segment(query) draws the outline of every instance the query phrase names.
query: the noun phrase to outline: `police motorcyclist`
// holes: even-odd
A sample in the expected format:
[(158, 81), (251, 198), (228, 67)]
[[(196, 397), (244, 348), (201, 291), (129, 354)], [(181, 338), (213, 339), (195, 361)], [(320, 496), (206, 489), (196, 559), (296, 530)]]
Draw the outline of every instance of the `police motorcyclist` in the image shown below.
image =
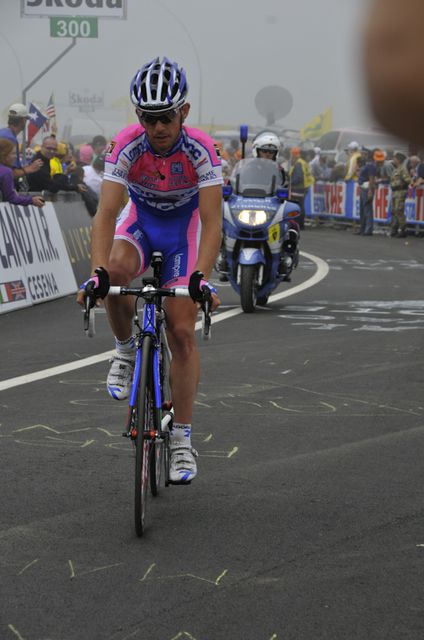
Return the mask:
[(286, 180), (286, 173), (283, 167), (278, 164), (277, 158), (281, 145), (280, 141), (277, 135), (271, 132), (264, 132), (259, 134), (253, 141), (252, 146), (252, 153), (253, 157), (268, 159), (275, 161), (278, 165), (282, 176), (282, 184), (285, 184)]
[[(286, 183), (286, 174), (284, 170), (278, 163), (277, 159), (281, 144), (277, 134), (270, 132), (264, 132), (259, 134), (253, 141), (252, 146), (252, 153), (253, 157), (273, 160), (278, 164), (282, 179), (282, 184)], [(300, 230), (298, 223), (293, 220), (288, 220), (288, 230), (282, 244), (282, 258), (279, 271), (282, 275), (290, 273), (293, 265), (297, 266), (298, 254), (298, 245)], [(287, 255), (291, 258), (291, 265), (286, 261)], [(286, 279), (290, 279), (287, 274)]]

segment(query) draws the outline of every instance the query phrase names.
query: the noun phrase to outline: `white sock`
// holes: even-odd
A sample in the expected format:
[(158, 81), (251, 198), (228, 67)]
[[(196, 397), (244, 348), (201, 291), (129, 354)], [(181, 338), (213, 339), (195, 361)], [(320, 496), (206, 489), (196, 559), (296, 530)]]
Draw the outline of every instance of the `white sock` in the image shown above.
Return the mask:
[(127, 340), (121, 341), (115, 337), (116, 350), (118, 354), (123, 355), (131, 356), (134, 354), (135, 342), (134, 336), (130, 336)]
[(182, 445), (190, 447), (191, 445), (191, 424), (178, 423), (174, 422), (172, 428), (170, 432), (170, 445)]

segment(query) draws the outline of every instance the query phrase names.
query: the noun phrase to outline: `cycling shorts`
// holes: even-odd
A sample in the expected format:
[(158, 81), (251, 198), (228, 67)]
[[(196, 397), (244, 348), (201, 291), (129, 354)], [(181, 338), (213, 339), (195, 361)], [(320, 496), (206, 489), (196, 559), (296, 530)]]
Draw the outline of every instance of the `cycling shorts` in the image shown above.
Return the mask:
[(175, 286), (188, 286), (190, 276), (195, 269), (198, 254), (201, 226), (198, 208), (188, 214), (176, 216), (157, 215), (143, 211), (142, 216), (138, 215), (136, 205), (130, 200), (122, 211), (117, 221), (114, 239), (128, 241), (136, 248), (140, 259), (140, 266), (135, 278), (145, 272), (151, 263), (151, 259), (153, 251), (160, 251), (163, 255), (161, 286), (167, 288)]

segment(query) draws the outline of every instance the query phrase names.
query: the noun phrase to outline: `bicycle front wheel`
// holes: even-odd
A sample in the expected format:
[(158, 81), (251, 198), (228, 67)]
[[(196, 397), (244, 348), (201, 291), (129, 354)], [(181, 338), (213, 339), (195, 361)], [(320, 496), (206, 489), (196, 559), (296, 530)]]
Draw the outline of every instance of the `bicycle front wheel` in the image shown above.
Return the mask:
[[(151, 443), (150, 478), (150, 487), (153, 497), (158, 495), (163, 476), (165, 481), (165, 486), (169, 486), (169, 424), (164, 429), (160, 428), (161, 438)], [(169, 348), (166, 341), (166, 335), (162, 335), (160, 347), (159, 368), (159, 373), (162, 409), (165, 410), (166, 406), (172, 407), (169, 379), (170, 357)]]
[(136, 449), (135, 474), (135, 500), (134, 504), (135, 526), (136, 532), (138, 536), (142, 536), (145, 530), (146, 518), (146, 506), (148, 493), (149, 473), (151, 442), (145, 433), (154, 429), (153, 402), (154, 395), (153, 391), (152, 358), (153, 348), (151, 336), (145, 336), (143, 341), (141, 370), (138, 397)]

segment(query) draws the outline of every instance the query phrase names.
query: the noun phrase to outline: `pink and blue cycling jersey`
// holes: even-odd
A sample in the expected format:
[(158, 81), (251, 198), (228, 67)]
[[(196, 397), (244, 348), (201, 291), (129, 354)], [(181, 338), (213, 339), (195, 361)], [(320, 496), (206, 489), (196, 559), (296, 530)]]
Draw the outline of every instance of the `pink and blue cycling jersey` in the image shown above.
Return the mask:
[(128, 187), (130, 199), (117, 220), (115, 239), (129, 240), (136, 248), (140, 257), (140, 274), (149, 266), (151, 251), (161, 251), (164, 255), (163, 283), (167, 285), (186, 284), (196, 262), (200, 235), (199, 204), (199, 188), (223, 184), (221, 163), (212, 139), (206, 134), (198, 129), (183, 127), (179, 139), (173, 148), (164, 156), (157, 155), (150, 145), (143, 127), (139, 124), (134, 124), (121, 131), (111, 143), (106, 156), (104, 180), (120, 183)]
[(141, 216), (144, 211), (152, 213), (177, 215), (192, 212), (198, 207), (198, 190), (203, 187), (222, 184), (221, 162), (211, 138), (206, 134), (198, 129), (183, 127), (180, 137), (173, 149), (164, 156), (159, 156), (152, 150), (143, 127), (139, 124), (134, 124), (121, 131), (112, 142), (106, 157), (104, 179), (128, 185), (129, 193)]

